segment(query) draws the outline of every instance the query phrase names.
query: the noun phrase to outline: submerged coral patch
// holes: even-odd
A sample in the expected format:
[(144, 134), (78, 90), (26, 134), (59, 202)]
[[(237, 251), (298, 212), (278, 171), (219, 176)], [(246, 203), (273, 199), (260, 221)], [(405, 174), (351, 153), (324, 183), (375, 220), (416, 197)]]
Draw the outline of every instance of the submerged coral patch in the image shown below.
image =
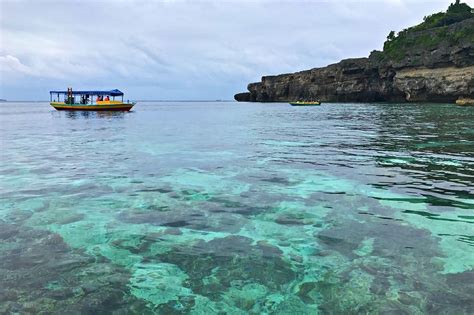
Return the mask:
[(101, 313), (114, 311), (119, 312), (134, 312), (147, 311), (143, 302), (135, 298), (128, 293), (127, 286), (130, 276), (129, 272), (112, 264), (106, 259), (88, 255), (79, 250), (74, 250), (65, 244), (61, 236), (57, 234), (10, 224), (0, 221), (0, 236), (2, 243), (0, 247), (1, 258), (0, 263), (0, 313)]

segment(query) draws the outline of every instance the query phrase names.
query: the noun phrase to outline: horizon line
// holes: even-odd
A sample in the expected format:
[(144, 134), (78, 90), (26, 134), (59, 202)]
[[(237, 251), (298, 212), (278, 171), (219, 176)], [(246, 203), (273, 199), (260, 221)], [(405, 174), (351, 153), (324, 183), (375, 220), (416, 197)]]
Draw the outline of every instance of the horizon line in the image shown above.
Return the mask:
[[(200, 100), (193, 99), (185, 100), (187, 99), (177, 100), (168, 100), (164, 99), (166, 100), (134, 100), (132, 101), (141, 102), (236, 102), (236, 100), (228, 99), (207, 99), (209, 100), (204, 99)], [(7, 100), (3, 99), (0, 103), (6, 103), (11, 102), (9, 103), (16, 102), (50, 102), (50, 100)]]

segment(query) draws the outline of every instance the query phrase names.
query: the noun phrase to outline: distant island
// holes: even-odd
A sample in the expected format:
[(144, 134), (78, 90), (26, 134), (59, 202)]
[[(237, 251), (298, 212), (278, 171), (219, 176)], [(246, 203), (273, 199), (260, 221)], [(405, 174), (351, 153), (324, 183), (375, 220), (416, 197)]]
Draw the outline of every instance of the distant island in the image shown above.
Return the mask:
[(422, 23), (399, 32), (397, 34), (393, 31), (388, 35), (382, 51), (372, 51), (368, 58), (347, 59), (328, 66), (289, 74), (262, 77), (261, 82), (248, 84), (248, 92), (238, 93), (233, 97), (238, 101), (263, 102), (284, 102), (300, 100), (318, 100), (329, 102), (453, 102), (460, 98), (467, 99), (474, 99), (474, 10), (468, 5), (457, 0), (446, 11), (427, 16)]

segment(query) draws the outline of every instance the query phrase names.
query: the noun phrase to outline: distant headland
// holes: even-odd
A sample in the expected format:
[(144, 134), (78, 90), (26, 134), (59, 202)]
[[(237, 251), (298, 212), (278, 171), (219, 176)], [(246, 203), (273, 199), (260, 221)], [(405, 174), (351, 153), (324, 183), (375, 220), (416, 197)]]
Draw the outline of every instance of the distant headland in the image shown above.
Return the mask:
[(319, 100), (329, 102), (453, 102), (460, 98), (474, 99), (474, 10), (468, 5), (457, 1), (449, 6), (448, 10), (425, 17), (422, 23), (399, 32), (390, 32), (385, 43), (382, 51), (372, 51), (367, 58), (347, 59), (328, 66), (289, 74), (262, 77), (261, 82), (248, 84), (248, 92), (238, 93), (233, 97), (238, 101), (265, 102), (283, 102), (301, 100)]

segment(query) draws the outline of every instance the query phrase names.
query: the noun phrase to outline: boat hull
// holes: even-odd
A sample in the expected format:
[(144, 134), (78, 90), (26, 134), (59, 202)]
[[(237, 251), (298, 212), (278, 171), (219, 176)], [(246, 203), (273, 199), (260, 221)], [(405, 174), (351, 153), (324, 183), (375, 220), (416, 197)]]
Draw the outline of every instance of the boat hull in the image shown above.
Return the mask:
[(290, 105), (293, 106), (317, 106), (321, 105), (321, 102), (290, 102)]
[(57, 110), (68, 110), (91, 111), (130, 111), (135, 104), (136, 103), (123, 103), (109, 104), (91, 105), (77, 104), (73, 104), (57, 103), (53, 102), (49, 104)]

